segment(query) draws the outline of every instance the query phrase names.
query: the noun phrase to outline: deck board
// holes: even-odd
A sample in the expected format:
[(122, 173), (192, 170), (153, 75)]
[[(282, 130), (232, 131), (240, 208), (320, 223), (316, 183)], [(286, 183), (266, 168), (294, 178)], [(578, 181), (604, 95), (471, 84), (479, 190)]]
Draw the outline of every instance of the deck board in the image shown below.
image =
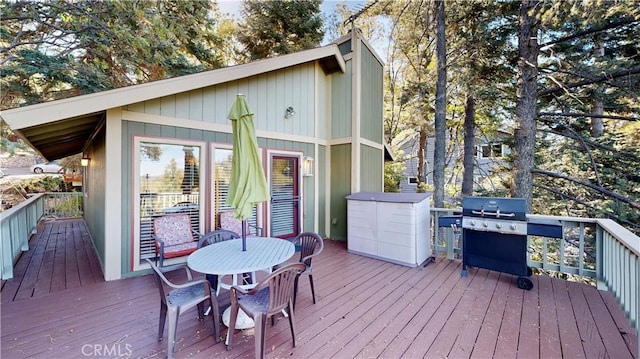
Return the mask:
[[(534, 290), (523, 292), (522, 313), (519, 331), (521, 339), (518, 342), (518, 358), (536, 358), (540, 357), (540, 316), (538, 311), (539, 299), (538, 292)], [(531, 278), (535, 288), (539, 285), (537, 280), (539, 276), (532, 276)]]
[[(287, 319), (280, 317), (266, 331), (266, 358), (403, 358), (414, 357), (443, 358), (496, 357), (539, 358), (586, 357), (637, 358), (637, 337), (611, 294), (586, 285), (543, 276), (533, 276), (534, 289), (524, 292), (515, 286), (515, 276), (469, 267), (468, 277), (460, 277), (461, 261), (440, 258), (426, 267), (410, 268), (348, 253), (344, 243), (325, 240), (325, 251), (313, 261), (317, 304), (312, 303), (308, 277), (301, 277), (295, 314), (298, 345), (294, 349)], [(158, 292), (152, 277), (148, 275), (108, 282), (103, 282), (101, 269), (83, 222), (79, 220), (56, 220), (42, 223), (30, 244), (30, 251), (24, 253), (15, 266), (16, 278), (3, 282), (1, 295), (1, 358), (53, 358), (114, 356), (98, 352), (106, 348), (135, 357), (166, 357), (166, 328), (163, 341), (157, 341), (159, 303)], [(251, 331), (235, 331), (233, 348), (228, 352), (223, 343), (215, 343), (210, 316), (199, 322), (194, 309), (179, 317), (176, 357), (252, 358), (254, 354), (254, 338)], [(219, 298), (222, 312), (230, 304), (226, 291)], [(180, 280), (178, 274), (173, 274), (172, 279)], [(222, 326), (222, 336), (226, 335), (226, 328)]]

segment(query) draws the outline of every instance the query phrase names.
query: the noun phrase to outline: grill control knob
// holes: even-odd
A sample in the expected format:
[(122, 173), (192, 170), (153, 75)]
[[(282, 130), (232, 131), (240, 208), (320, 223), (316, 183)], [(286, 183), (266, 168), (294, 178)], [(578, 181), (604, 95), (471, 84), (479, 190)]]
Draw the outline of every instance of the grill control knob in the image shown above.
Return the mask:
[(488, 226), (488, 222), (484, 221), (483, 223), (483, 227), (487, 228)]
[(476, 225), (476, 221), (475, 220), (471, 220), (470, 222), (471, 226), (475, 226)]
[(510, 227), (511, 230), (516, 230), (517, 226), (515, 224), (511, 224)]
[(496, 223), (496, 227), (497, 229), (501, 229), (502, 228), (502, 224), (500, 223)]

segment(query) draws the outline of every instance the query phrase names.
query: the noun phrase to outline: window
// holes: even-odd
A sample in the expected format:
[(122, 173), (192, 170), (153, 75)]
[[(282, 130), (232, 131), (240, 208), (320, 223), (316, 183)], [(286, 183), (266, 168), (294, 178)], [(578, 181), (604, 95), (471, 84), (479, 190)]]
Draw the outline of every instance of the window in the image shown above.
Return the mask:
[(486, 144), (478, 146), (476, 150), (477, 152), (476, 154), (478, 158), (499, 158), (503, 157), (503, 148), (502, 144), (498, 143), (494, 143), (490, 144)]
[(135, 212), (134, 225), (135, 231), (134, 256), (137, 260), (134, 264), (134, 271), (144, 258), (153, 258), (155, 254), (155, 242), (152, 237), (152, 227), (154, 218), (170, 214), (185, 213), (190, 216), (193, 229), (198, 232), (203, 231), (201, 197), (202, 193), (201, 162), (203, 143), (185, 141), (148, 139), (135, 138), (134, 161), (135, 165), (134, 184)]
[[(222, 146), (213, 148), (212, 163), (212, 183), (211, 187), (212, 191), (212, 198), (211, 202), (212, 208), (212, 228), (216, 229), (220, 228), (220, 222), (219, 214), (224, 211), (229, 211), (233, 209), (226, 203), (231, 175), (231, 170), (233, 154), (232, 150), (230, 146)], [(248, 221), (251, 226), (258, 227), (257, 220), (257, 207), (253, 206), (253, 216)]]
[(411, 184), (418, 184), (418, 178), (414, 176), (410, 176), (409, 178), (408, 176), (408, 183)]

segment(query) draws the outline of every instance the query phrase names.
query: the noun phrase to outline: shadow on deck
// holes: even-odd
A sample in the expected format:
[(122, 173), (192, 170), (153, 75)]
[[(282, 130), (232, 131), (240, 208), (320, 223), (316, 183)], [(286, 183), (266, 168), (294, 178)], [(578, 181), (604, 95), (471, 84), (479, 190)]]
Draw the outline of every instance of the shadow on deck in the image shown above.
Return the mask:
[[(349, 358), (358, 357), (411, 358), (425, 357), (534, 358), (586, 357), (637, 358), (637, 337), (611, 295), (587, 285), (541, 276), (533, 276), (534, 288), (530, 291), (518, 290), (513, 276), (471, 267), (468, 277), (460, 277), (461, 263), (441, 258), (426, 267), (410, 268), (348, 253), (344, 243), (326, 240), (324, 253), (314, 260), (317, 304), (312, 304), (307, 278), (302, 278), (295, 315), (298, 346), (293, 348), (287, 321), (281, 318), (266, 333), (266, 356), (301, 358)], [(16, 277), (3, 283), (1, 317), (1, 358), (47, 357), (52, 358), (85, 357), (166, 357), (166, 341), (157, 342), (159, 303), (157, 290), (150, 275), (108, 282), (103, 282), (101, 271), (82, 220), (64, 220), (45, 223), (31, 242), (32, 249), (23, 255), (16, 266)], [(210, 321), (198, 322), (194, 310), (180, 318), (175, 357), (249, 358), (254, 356), (254, 339), (250, 332), (236, 334), (234, 348), (227, 352), (223, 343), (215, 344)], [(228, 294), (220, 297), (223, 309), (228, 305)]]

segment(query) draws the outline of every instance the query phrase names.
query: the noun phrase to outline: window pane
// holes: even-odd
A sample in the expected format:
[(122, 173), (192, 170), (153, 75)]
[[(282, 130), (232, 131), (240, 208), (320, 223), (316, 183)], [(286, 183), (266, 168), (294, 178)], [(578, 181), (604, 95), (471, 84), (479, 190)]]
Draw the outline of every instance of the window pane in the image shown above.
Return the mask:
[(502, 157), (502, 145), (500, 144), (493, 144), (492, 147), (493, 147), (492, 152), (492, 156), (495, 157)]
[(482, 145), (482, 157), (480, 158), (489, 158), (491, 154), (491, 147), (488, 145)]
[[(220, 228), (220, 220), (219, 216), (220, 212), (228, 211), (233, 209), (226, 203), (227, 198), (231, 173), (231, 169), (233, 153), (231, 149), (215, 148), (213, 157), (212, 200), (213, 219), (212, 221), (214, 230)], [(255, 227), (256, 225), (257, 211), (254, 205), (252, 218), (248, 220), (249, 224)]]
[(200, 176), (199, 171), (200, 147), (143, 142), (140, 145), (140, 164), (139, 168), (140, 184), (139, 192), (140, 196), (140, 259), (155, 257), (155, 242), (151, 236), (153, 219), (164, 215), (178, 213), (186, 213), (190, 215), (192, 227), (195, 231), (200, 232), (200, 220), (199, 187)]

